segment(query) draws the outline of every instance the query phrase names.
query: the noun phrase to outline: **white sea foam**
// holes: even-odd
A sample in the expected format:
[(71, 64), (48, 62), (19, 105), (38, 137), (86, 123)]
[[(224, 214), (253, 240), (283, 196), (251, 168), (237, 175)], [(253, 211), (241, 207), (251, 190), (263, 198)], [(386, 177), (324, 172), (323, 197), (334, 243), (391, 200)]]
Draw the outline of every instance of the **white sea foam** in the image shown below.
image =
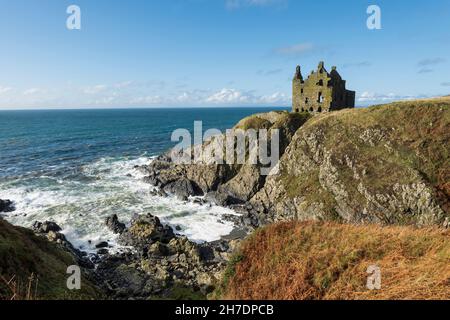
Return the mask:
[(232, 210), (216, 206), (201, 205), (190, 202), (186, 203), (171, 197), (167, 198), (153, 196), (149, 193), (153, 187), (141, 180), (145, 175), (134, 167), (148, 163), (152, 159), (145, 157), (131, 160), (120, 160), (109, 158), (105, 158), (83, 167), (80, 172), (87, 180), (72, 180), (48, 177), (39, 177), (38, 182), (28, 183), (19, 181), (12, 183), (0, 185), (0, 193), (2, 198), (13, 200), (16, 204), (16, 211), (8, 215), (7, 219), (14, 224), (29, 227), (37, 220), (42, 221), (51, 220), (56, 222), (63, 228), (63, 232), (74, 245), (88, 251), (95, 251), (95, 244), (101, 241), (107, 241), (114, 246), (117, 239), (116, 235), (109, 231), (104, 224), (104, 219), (113, 213), (117, 214), (120, 220), (129, 223), (134, 214), (150, 213), (159, 217), (163, 223), (181, 227), (180, 234), (184, 234), (192, 240), (200, 242), (218, 240), (222, 236), (229, 234), (233, 229), (233, 223), (222, 219), (224, 215), (235, 214)]

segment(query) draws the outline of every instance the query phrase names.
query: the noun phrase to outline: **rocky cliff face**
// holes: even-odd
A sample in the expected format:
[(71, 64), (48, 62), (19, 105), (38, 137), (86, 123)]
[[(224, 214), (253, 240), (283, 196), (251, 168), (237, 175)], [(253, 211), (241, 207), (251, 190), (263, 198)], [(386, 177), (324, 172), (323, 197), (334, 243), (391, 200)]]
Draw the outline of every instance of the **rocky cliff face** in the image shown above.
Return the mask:
[[(247, 201), (257, 193), (264, 185), (265, 177), (260, 175), (260, 165), (238, 164), (215, 164), (213, 154), (217, 146), (217, 140), (213, 139), (212, 141), (201, 146), (194, 146), (191, 154), (198, 154), (201, 148), (203, 154), (202, 163), (184, 164), (176, 164), (171, 161), (172, 150), (166, 155), (160, 157), (145, 169), (150, 173), (147, 181), (159, 187), (166, 192), (182, 197), (194, 195), (203, 195), (213, 191), (220, 191), (240, 200)], [(272, 112), (265, 114), (259, 114), (243, 119), (232, 130), (267, 129), (269, 138), (271, 130), (278, 129), (280, 136), (280, 151), (282, 155), (290, 142), (297, 129), (308, 119), (309, 115), (303, 114), (292, 114), (285, 112)], [(248, 159), (249, 148), (248, 141), (246, 147), (236, 155), (235, 159), (244, 152)]]
[(256, 115), (242, 120), (234, 129), (263, 128), (280, 129), (281, 135), (279, 174), (264, 177), (259, 174), (259, 165), (175, 165), (166, 157), (161, 157), (145, 169), (149, 172), (148, 181), (170, 193), (186, 196), (210, 193), (209, 198), (218, 199), (222, 205), (244, 204), (246, 214), (264, 222), (287, 220), (329, 220), (360, 223), (371, 222), (386, 224), (449, 225), (450, 209), (450, 158), (449, 154), (450, 136), (450, 98), (405, 102), (373, 107), (366, 109), (353, 109), (317, 115), (309, 119), (306, 114), (273, 113)]
[(448, 223), (449, 211), (449, 194), (450, 168), (449, 164), (450, 112), (448, 99), (424, 102), (400, 103), (360, 110), (347, 110), (315, 117), (298, 130), (280, 162), (280, 174), (269, 178), (264, 187), (251, 199), (252, 203), (262, 208), (274, 220), (297, 219), (337, 220), (343, 222), (373, 222), (389, 224), (407, 224), (428, 225)]

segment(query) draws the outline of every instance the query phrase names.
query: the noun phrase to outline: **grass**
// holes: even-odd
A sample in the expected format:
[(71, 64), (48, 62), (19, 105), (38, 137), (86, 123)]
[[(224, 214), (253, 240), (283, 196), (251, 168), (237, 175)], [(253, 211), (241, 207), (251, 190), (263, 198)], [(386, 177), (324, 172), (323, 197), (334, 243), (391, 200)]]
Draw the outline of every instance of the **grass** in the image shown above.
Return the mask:
[[(24, 299), (27, 297), (32, 297), (39, 300), (74, 299), (79, 300), (101, 298), (101, 293), (87, 279), (83, 277), (81, 290), (76, 290), (72, 291), (67, 289), (66, 282), (69, 275), (66, 274), (67, 267), (76, 264), (75, 260), (72, 256), (55, 245), (42, 238), (35, 236), (32, 231), (18, 227), (14, 227), (5, 221), (0, 220), (0, 280), (0, 299), (11, 299), (12, 296), (16, 295), (15, 299)], [(30, 279), (34, 279), (32, 285), (35, 286), (32, 296), (26, 287), (29, 286)]]
[[(303, 222), (287, 222), (273, 225), (258, 231), (242, 245), (238, 261), (232, 262), (229, 272), (215, 298), (252, 300), (257, 299), (295, 300), (340, 299), (448, 299), (450, 295), (450, 231), (430, 228), (420, 229), (409, 227), (382, 227), (373, 225), (361, 226), (347, 225), (335, 223)], [(369, 290), (366, 286), (368, 275), (366, 271), (371, 264), (381, 268), (382, 286), (381, 290)]]

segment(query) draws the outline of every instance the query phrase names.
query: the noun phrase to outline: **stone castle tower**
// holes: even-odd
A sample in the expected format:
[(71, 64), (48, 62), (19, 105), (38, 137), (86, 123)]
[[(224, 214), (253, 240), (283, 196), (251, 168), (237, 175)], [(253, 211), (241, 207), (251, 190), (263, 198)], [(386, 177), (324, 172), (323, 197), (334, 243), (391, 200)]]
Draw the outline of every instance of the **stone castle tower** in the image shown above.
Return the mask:
[(320, 62), (317, 71), (313, 71), (305, 81), (302, 76), (300, 66), (298, 66), (293, 81), (293, 112), (326, 112), (348, 108), (355, 108), (355, 92), (346, 89), (346, 81), (341, 78), (335, 67), (332, 67), (332, 71), (328, 73), (324, 66), (324, 62)]

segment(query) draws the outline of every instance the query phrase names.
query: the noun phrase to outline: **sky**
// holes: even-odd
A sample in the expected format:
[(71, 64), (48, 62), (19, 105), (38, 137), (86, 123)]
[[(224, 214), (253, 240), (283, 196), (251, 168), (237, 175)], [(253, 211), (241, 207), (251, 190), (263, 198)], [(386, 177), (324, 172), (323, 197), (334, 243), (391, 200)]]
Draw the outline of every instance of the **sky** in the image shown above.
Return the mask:
[[(126, 1), (98, 0), (0, 0), (0, 109), (35, 108), (177, 107), (250, 106), (289, 106), (291, 102), (292, 79), (297, 65), (301, 65), (305, 76), (323, 60), (329, 71), (334, 64), (347, 82), (347, 88), (357, 92), (357, 105), (368, 105), (392, 101), (450, 94), (450, 0), (421, 1), (417, 0), (344, 0), (130, 0)], [(69, 5), (77, 5), (81, 11), (81, 30), (69, 30), (65, 24), (70, 15), (66, 12)], [(367, 27), (368, 5), (377, 5), (381, 11), (381, 29), (372, 30)]]

